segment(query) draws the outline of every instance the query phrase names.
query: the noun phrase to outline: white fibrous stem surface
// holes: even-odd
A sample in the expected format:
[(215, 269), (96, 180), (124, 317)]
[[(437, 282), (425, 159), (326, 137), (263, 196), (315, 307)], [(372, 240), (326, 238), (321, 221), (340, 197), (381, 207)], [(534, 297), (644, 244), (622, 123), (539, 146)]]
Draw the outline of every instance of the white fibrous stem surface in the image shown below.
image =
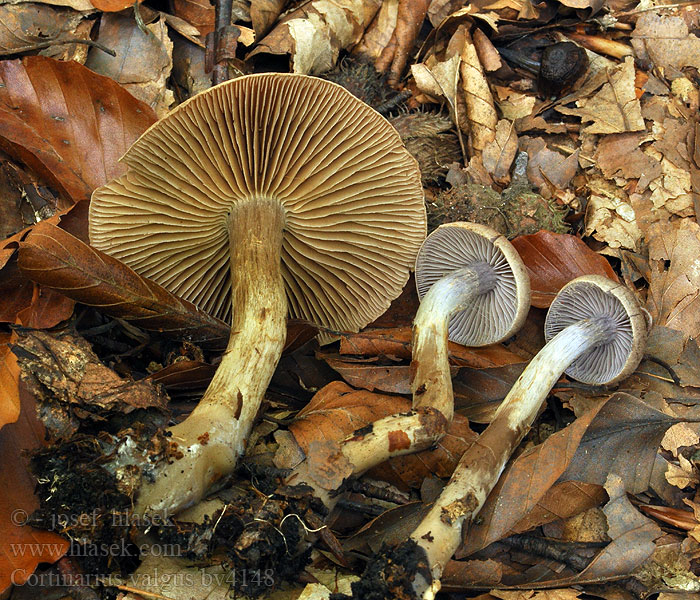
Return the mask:
[(413, 334), (412, 367), (416, 370), (412, 381), (413, 403), (414, 408), (429, 406), (438, 409), (450, 423), (453, 419), (453, 393), (448, 354), (448, 331), (450, 318), (459, 311), (464, 310), (475, 297), (492, 289), (495, 284), (494, 269), (486, 263), (478, 263), (453, 272), (439, 279), (428, 291), (422, 299), (414, 321)]
[[(352, 476), (356, 477), (391, 458), (424, 450), (434, 445), (444, 434), (446, 428), (445, 419), (439, 411), (428, 407), (388, 416), (374, 422), (369, 426), (358, 430), (338, 444), (335, 461), (337, 468), (345, 467), (344, 478)], [(310, 486), (313, 491), (313, 495), (321, 500), (329, 510), (333, 508), (339, 497), (336, 493), (337, 486), (328, 486), (326, 474), (328, 465), (321, 465), (321, 471), (318, 475), (309, 461), (305, 459), (285, 481), (285, 485), (292, 486), (302, 484)]]
[(199, 501), (212, 487), (230, 474), (245, 449), (245, 443), (282, 351), (286, 335), (287, 304), (281, 270), (281, 252), (285, 215), (278, 201), (265, 199), (252, 199), (235, 206), (229, 217), (229, 229), (232, 291), (231, 296), (233, 314), (230, 340), (217, 371), (199, 404), (187, 419), (169, 429), (173, 446), (171, 462), (157, 467), (152, 481), (143, 481), (135, 508), (137, 514), (173, 514)]
[(592, 348), (608, 342), (613, 334), (613, 323), (607, 316), (580, 321), (566, 328), (548, 342), (529, 364), (499, 407), (492, 421), (479, 438), (463, 455), (451, 479), (428, 514), (410, 536), (425, 553), (433, 580), (427, 581), (419, 573), (414, 581), (416, 596), (425, 600), (431, 600), (439, 590), (442, 572), (461, 542), (463, 524), (476, 516), (496, 483), (509, 458), (529, 429), (551, 389), (569, 365)]
[[(348, 476), (357, 476), (395, 456), (410, 454), (427, 449), (439, 441), (445, 433), (453, 417), (453, 395), (448, 356), (448, 327), (451, 316), (467, 307), (476, 295), (490, 290), (494, 284), (493, 268), (485, 263), (478, 263), (449, 274), (437, 281), (424, 296), (414, 321), (413, 340), (413, 365), (416, 369), (413, 381), (413, 412), (389, 416), (374, 422), (371, 427), (354, 433), (339, 444), (338, 452), (346, 466)], [(307, 460), (296, 467), (286, 481), (286, 485), (306, 484), (312, 488), (314, 496), (320, 498), (329, 509), (335, 502), (334, 489), (325, 489), (326, 478), (315, 478)]]

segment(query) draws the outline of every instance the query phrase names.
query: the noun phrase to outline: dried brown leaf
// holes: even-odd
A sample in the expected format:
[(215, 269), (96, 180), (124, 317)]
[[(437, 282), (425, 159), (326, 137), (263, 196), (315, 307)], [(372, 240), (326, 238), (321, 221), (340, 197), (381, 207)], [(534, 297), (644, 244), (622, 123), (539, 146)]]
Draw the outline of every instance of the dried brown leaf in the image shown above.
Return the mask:
[(173, 45), (167, 34), (167, 27), (164, 19), (160, 18), (146, 26), (146, 31), (142, 30), (133, 17), (109, 13), (102, 16), (99, 33), (97, 41), (114, 50), (118, 55), (112, 56), (103, 52), (91, 52), (86, 63), (91, 70), (111, 78), (131, 94), (152, 108), (159, 117), (163, 117), (174, 100), (173, 92), (165, 86), (172, 68), (172, 57)]
[(578, 237), (566, 234), (558, 234), (544, 230), (532, 235), (519, 236), (512, 241), (524, 262), (530, 278), (531, 286), (531, 304), (539, 308), (548, 308), (556, 295), (565, 284), (581, 275), (600, 274), (617, 281), (617, 276), (606, 259), (592, 250)]
[(10, 345), (16, 341), (16, 333), (10, 334), (0, 334), (0, 429), (6, 424), (15, 422), (19, 416), (20, 412), (20, 395), (19, 384), (20, 372), (16, 357), (10, 350)]
[(431, 0), (399, 0), (396, 24), (392, 37), (395, 38), (395, 45), (387, 46), (376, 62), (376, 67), (379, 72), (388, 72), (387, 82), (391, 85), (396, 85), (402, 76), (428, 10)]
[(263, 38), (246, 58), (247, 61), (264, 59), (263, 57), (271, 55), (289, 55), (292, 72), (316, 75), (331, 70), (335, 65), (341, 50), (349, 49), (358, 43), (382, 3), (378, 0), (365, 1), (353, 0), (340, 6), (327, 0), (313, 0), (305, 3), (281, 19), (268, 35)]
[(207, 0), (173, 0), (173, 11), (175, 15), (183, 19), (197, 28), (201, 36), (205, 36), (214, 30), (215, 20), (215, 9), (212, 3)]
[(115, 372), (103, 365), (83, 338), (69, 332), (53, 334), (37, 330), (20, 332), (17, 343), (12, 346), (12, 351), (17, 357), (22, 383), (41, 407), (43, 421), (49, 427), (53, 438), (67, 438), (76, 432), (81, 422), (86, 420), (103, 421), (109, 413), (128, 413), (136, 409), (149, 408), (165, 409), (167, 398), (151, 381), (131, 381), (120, 378)]
[(566, 189), (577, 172), (579, 151), (577, 150), (569, 156), (565, 156), (558, 152), (549, 149), (542, 138), (532, 138), (524, 137), (523, 142), (523, 148), (528, 154), (527, 176), (530, 182), (537, 187), (542, 195), (546, 197), (551, 197), (554, 191)]
[(652, 225), (649, 230), (649, 258), (652, 264), (650, 286), (650, 292), (647, 299), (647, 306), (656, 324), (678, 330), (684, 333), (686, 337), (696, 338), (700, 333), (700, 270), (699, 266), (700, 246), (700, 226), (692, 219), (683, 219), (675, 222), (659, 222)]
[[(465, 529), (465, 541), (456, 555), (459, 558), (465, 557), (490, 544), (509, 535), (512, 528), (528, 514), (565, 471), (572, 460), (582, 438), (602, 405), (588, 412), (564, 429), (552, 435), (543, 443), (522, 454), (508, 466), (491, 493), (479, 514), (479, 520)], [(552, 519), (559, 517), (552, 514)]]
[(643, 60), (650, 60), (658, 68), (671, 70), (669, 75), (675, 76), (685, 67), (700, 68), (700, 39), (693, 33), (689, 33), (688, 25), (683, 16), (670, 14), (663, 15), (652, 12), (644, 12), (637, 17), (635, 29), (632, 35), (632, 44), (638, 57)]
[(26, 3), (13, 5), (7, 4), (0, 5), (0, 49), (8, 54), (13, 50), (20, 51), (24, 48), (40, 43), (50, 41), (59, 43), (63, 40), (77, 38), (75, 31), (85, 16), (69, 9), (36, 3)]
[(470, 133), (470, 146), (477, 151), (481, 151), (495, 139), (498, 119), (494, 104), (494, 100), (470, 35), (464, 26), (464, 44), (462, 48), (460, 70), (462, 88), (464, 92), (467, 117)]
[(511, 166), (518, 149), (518, 139), (512, 122), (506, 119), (502, 119), (497, 122), (495, 137), (491, 142), (487, 143), (483, 150), (482, 157), (483, 164), (488, 173), (496, 180), (503, 180), (509, 175)]
[[(377, 329), (366, 329), (359, 333), (344, 335), (341, 339), (339, 353), (343, 355), (380, 356), (389, 356), (406, 359), (410, 359), (412, 351), (411, 341), (413, 332), (409, 326), (395, 328)], [(521, 358), (508, 350), (501, 344), (494, 344), (489, 346), (473, 348), (450, 342), (448, 342), (448, 351), (452, 364), (477, 368), (496, 367), (520, 362)]]
[(270, 30), (277, 20), (285, 7), (287, 0), (252, 0), (250, 6), (250, 14), (254, 31), (255, 31), (256, 37), (261, 38)]
[(590, 98), (581, 98), (576, 103), (579, 108), (568, 108), (560, 105), (555, 108), (561, 113), (581, 117), (583, 123), (593, 121), (583, 131), (587, 133), (609, 134), (645, 130), (646, 126), (641, 111), (641, 107), (636, 94), (634, 61), (633, 57), (626, 57), (623, 64), (607, 69), (607, 81), (597, 93)]
[(384, 0), (377, 14), (365, 33), (359, 44), (353, 49), (353, 53), (363, 56), (374, 62), (389, 45), (392, 40), (393, 34), (396, 27), (398, 12), (399, 0)]
[(26, 582), (40, 563), (57, 561), (69, 548), (69, 541), (55, 533), (38, 530), (22, 524), (32, 512), (38, 508), (38, 503), (34, 495), (35, 482), (28, 470), (28, 451), (42, 446), (44, 438), (43, 426), (38, 422), (36, 404), (30, 394), (23, 391), (21, 395), (21, 408), (19, 418), (16, 422), (7, 425), (0, 430), (0, 454), (4, 464), (0, 471), (0, 548), (0, 596), (4, 594), (13, 584), (21, 584)]
[(156, 120), (153, 112), (110, 79), (101, 76), (74, 62), (61, 62), (38, 56), (0, 62), (0, 147), (14, 157), (25, 163), (70, 200), (88, 199), (93, 189), (122, 173), (124, 168), (117, 161), (138, 136)]
[(170, 336), (218, 348), (225, 346), (229, 336), (229, 327), (223, 322), (208, 315), (190, 303), (178, 298), (160, 286), (140, 276), (118, 260), (90, 247), (68, 233), (48, 223), (43, 222), (38, 224), (21, 244), (18, 261), (24, 276), (42, 285), (56, 290), (84, 304), (97, 307), (109, 314), (129, 321), (145, 329), (156, 330)]

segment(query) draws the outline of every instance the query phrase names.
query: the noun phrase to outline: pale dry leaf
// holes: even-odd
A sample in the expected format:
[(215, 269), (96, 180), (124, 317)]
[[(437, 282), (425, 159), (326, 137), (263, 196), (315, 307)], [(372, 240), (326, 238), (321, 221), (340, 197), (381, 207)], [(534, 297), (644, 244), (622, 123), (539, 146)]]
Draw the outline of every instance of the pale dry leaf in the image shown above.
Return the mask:
[(567, 188), (578, 169), (578, 161), (579, 151), (577, 150), (568, 156), (549, 149), (542, 138), (529, 138), (525, 137), (522, 145), (528, 156), (527, 174), (530, 182), (537, 187), (544, 197), (551, 197), (554, 190), (562, 190)]
[(596, 94), (589, 98), (581, 98), (576, 103), (578, 108), (570, 108), (557, 105), (556, 110), (564, 114), (580, 117), (584, 123), (593, 122), (582, 131), (589, 133), (606, 134), (645, 130), (645, 124), (642, 116), (640, 103), (636, 96), (634, 59), (627, 56), (623, 64), (607, 69), (607, 81)]
[(673, 70), (666, 74), (672, 78), (680, 75), (680, 70), (686, 67), (700, 68), (700, 38), (690, 32), (684, 17), (669, 14), (665, 15), (660, 15), (653, 12), (644, 12), (638, 17), (631, 41), (637, 56), (643, 60), (649, 60), (654, 63), (657, 68)]
[(399, 0), (384, 0), (379, 11), (365, 33), (359, 44), (353, 49), (353, 53), (364, 56), (373, 61), (379, 57), (384, 49), (388, 46), (391, 39), (397, 23)]
[(691, 173), (687, 169), (677, 167), (670, 161), (663, 157), (653, 147), (648, 149), (645, 153), (652, 158), (656, 158), (661, 171), (661, 175), (648, 183), (651, 194), (650, 199), (655, 209), (663, 208), (671, 213), (681, 217), (689, 217), (694, 216), (695, 212), (692, 191)]
[(483, 150), (482, 157), (482, 161), (485, 168), (496, 180), (502, 179), (508, 175), (518, 148), (518, 139), (512, 122), (506, 119), (500, 119), (496, 127), (496, 132), (494, 140), (487, 144)]
[(611, 134), (600, 138), (594, 157), (596, 163), (607, 179), (619, 177), (627, 179), (639, 179), (635, 191), (640, 192), (645, 190), (650, 182), (658, 177), (661, 173), (661, 167), (658, 161), (643, 152), (640, 146), (649, 140), (646, 132), (628, 132), (619, 134)]
[(678, 456), (679, 466), (669, 462), (665, 473), (665, 477), (668, 483), (680, 489), (696, 485), (699, 481), (691, 462), (686, 459), (681, 455)]
[(465, 40), (461, 55), (460, 73), (463, 92), (465, 97), (466, 111), (470, 134), (469, 136), (470, 146), (477, 151), (481, 151), (495, 138), (498, 119), (494, 104), (494, 100), (487, 82), (473, 42), (465, 27), (464, 32)]
[(700, 226), (692, 218), (673, 222), (656, 222), (649, 227), (649, 256), (651, 271), (650, 287), (646, 305), (656, 324), (681, 331), (687, 337), (696, 338), (700, 336)]
[(420, 91), (438, 100), (444, 100), (449, 104), (451, 116), (454, 118), (456, 107), (460, 57), (456, 55), (447, 60), (440, 62), (436, 62), (429, 67), (423, 63), (411, 65), (411, 71), (417, 86)]
[(700, 443), (700, 437), (697, 431), (694, 431), (687, 423), (678, 423), (667, 430), (661, 443), (661, 446), (672, 453), (674, 457), (678, 457), (679, 448), (686, 446), (693, 446)]
[[(67, 7), (79, 12), (94, 12), (95, 8), (90, 0), (46, 0), (41, 3), (61, 7)], [(18, 0), (15, 4), (23, 4), (27, 2), (31, 2), (31, 0)]]
[(593, 180), (588, 184), (591, 191), (586, 210), (584, 235), (593, 237), (598, 240), (606, 243), (612, 248), (624, 248), (632, 250), (637, 250), (642, 234), (637, 223), (635, 211), (629, 202), (625, 191), (619, 188), (610, 182)]
[(174, 100), (173, 92), (165, 86), (172, 69), (172, 55), (173, 45), (168, 36), (166, 22), (161, 18), (146, 26), (150, 33), (146, 33), (140, 29), (133, 18), (115, 13), (105, 13), (102, 17), (98, 41), (117, 52), (116, 58), (95, 49), (90, 51), (86, 64), (91, 70), (109, 77), (118, 82), (134, 96), (152, 107), (159, 117), (163, 117)]
[(496, 101), (499, 109), (504, 118), (511, 120), (520, 119), (531, 115), (536, 102), (536, 97), (508, 89), (502, 97), (503, 98)]
[(292, 72), (314, 75), (325, 72), (333, 68), (337, 62), (340, 51), (351, 48), (357, 44), (374, 17), (381, 4), (380, 0), (350, 0), (340, 3), (329, 0), (313, 0), (302, 5), (281, 19), (268, 35), (263, 38), (245, 60), (257, 60), (266, 55), (289, 55)]

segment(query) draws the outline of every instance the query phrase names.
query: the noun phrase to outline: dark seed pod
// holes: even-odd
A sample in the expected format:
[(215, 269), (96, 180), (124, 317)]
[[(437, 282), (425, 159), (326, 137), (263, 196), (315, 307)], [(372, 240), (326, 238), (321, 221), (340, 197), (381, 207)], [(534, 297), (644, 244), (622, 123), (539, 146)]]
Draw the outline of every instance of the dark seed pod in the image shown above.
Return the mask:
[(444, 114), (429, 112), (415, 111), (417, 112), (401, 112), (397, 115), (389, 118), (390, 122), (399, 133), (407, 149), (419, 163), (423, 185), (437, 182), (440, 178), (444, 177), (450, 164), (462, 160), (461, 149), (451, 119)]
[(538, 89), (544, 97), (558, 96), (570, 90), (574, 85), (586, 72), (588, 68), (588, 56), (583, 48), (571, 42), (560, 42), (546, 47), (542, 54), (538, 78)]

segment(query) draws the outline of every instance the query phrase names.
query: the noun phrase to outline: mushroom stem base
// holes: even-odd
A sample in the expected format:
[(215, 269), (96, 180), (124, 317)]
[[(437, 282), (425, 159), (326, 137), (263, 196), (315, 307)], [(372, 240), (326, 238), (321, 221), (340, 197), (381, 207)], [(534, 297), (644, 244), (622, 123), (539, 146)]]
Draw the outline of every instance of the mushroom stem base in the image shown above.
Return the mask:
[(174, 461), (158, 468), (153, 482), (143, 481), (135, 509), (139, 513), (173, 514), (199, 501), (211, 487), (231, 473), (245, 448), (245, 443), (272, 375), (281, 355), (286, 335), (287, 303), (281, 271), (281, 252), (285, 213), (277, 201), (264, 199), (252, 199), (237, 206), (229, 219), (233, 319), (229, 343), (217, 371), (199, 404), (186, 420), (170, 429)]

